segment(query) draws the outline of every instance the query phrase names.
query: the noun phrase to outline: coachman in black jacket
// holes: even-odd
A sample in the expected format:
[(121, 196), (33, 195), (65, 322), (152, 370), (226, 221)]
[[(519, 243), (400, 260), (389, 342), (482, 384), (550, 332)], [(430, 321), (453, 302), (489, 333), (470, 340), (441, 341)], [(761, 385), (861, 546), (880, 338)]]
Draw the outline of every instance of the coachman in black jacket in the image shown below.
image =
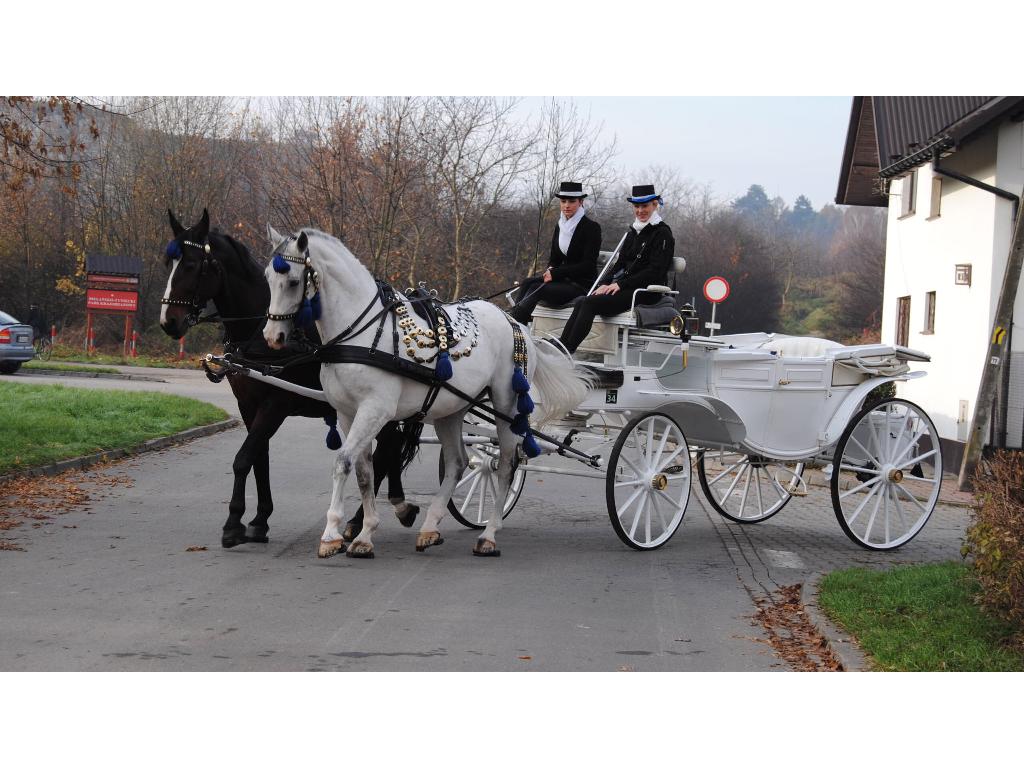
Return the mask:
[[(510, 313), (515, 319), (524, 324), (528, 323), (538, 302), (553, 306), (565, 305), (576, 297), (585, 295), (597, 276), (597, 263), (602, 237), (600, 225), (586, 216), (582, 208), (582, 201), (586, 196), (582, 191), (582, 184), (575, 182), (562, 182), (558, 194), (562, 213), (552, 235), (549, 265), (543, 274), (524, 280), (517, 292), (517, 303)], [(568, 237), (568, 247), (563, 253), (562, 246)]]
[[(671, 229), (660, 217), (657, 211), (661, 197), (655, 193), (653, 185), (636, 185), (627, 200), (633, 204), (636, 219), (628, 231), (617, 258), (595, 291), (576, 306), (562, 333), (561, 342), (573, 353), (589, 333), (596, 315), (615, 315), (629, 310), (632, 305), (634, 290), (652, 285), (665, 285), (674, 254), (674, 239)], [(660, 300), (660, 294), (641, 293), (636, 296), (636, 304), (653, 304)]]

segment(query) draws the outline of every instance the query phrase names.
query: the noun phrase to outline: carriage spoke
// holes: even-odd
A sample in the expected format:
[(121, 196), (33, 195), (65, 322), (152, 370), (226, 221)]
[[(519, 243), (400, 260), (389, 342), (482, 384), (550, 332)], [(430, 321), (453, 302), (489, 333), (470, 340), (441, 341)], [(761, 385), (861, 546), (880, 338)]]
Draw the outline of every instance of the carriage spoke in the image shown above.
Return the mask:
[(471, 501), (475, 490), (479, 482), (480, 478), (479, 470), (478, 470), (468, 491), (459, 509), (460, 515), (465, 516), (465, 512)]
[(645, 490), (646, 488), (640, 487), (628, 498), (626, 502), (619, 507), (617, 511), (617, 514), (620, 520), (628, 509), (634, 502)]
[(659, 502), (659, 494), (664, 495), (658, 490), (652, 498), (654, 508), (657, 513), (659, 522), (660, 522), (662, 532), (667, 531), (669, 527)]
[[(908, 413), (901, 418), (901, 428), (894, 442), (893, 453), (896, 451), (909, 423), (912, 419), (911, 415)], [(890, 455), (890, 463), (892, 463), (892, 458)]]
[(905, 469), (912, 466), (912, 465), (920, 463), (926, 459), (938, 453), (938, 449), (934, 449), (926, 453), (911, 459), (905, 463), (895, 468), (900, 469)]
[[(870, 493), (865, 496), (853, 513), (847, 520), (848, 524), (852, 526), (853, 523), (870, 500), (880, 489), (883, 486), (875, 486)], [(876, 502), (876, 509), (877, 507), (877, 500)]]
[(638, 479), (645, 473), (641, 472), (623, 453), (620, 456), (620, 460), (628, 466), (633, 472), (636, 478)]
[(723, 496), (719, 499), (719, 503), (724, 505), (725, 503), (730, 497), (737, 484), (743, 475), (745, 468), (742, 468), (737, 474)]
[(895, 507), (900, 520), (900, 522), (903, 531), (907, 531), (908, 528), (901, 504), (900, 505), (898, 490), (900, 486), (897, 484), (892, 492), (892, 496)]
[(839, 495), (839, 499), (843, 499), (863, 489), (876, 484), (883, 479), (880, 475), (870, 480), (865, 482)]
[(878, 457), (874, 456), (868, 449), (866, 449), (854, 435), (850, 435), (850, 442), (855, 443), (861, 450), (869, 461), (873, 458), (877, 459)]
[(909, 500), (913, 502), (925, 515), (929, 515), (929, 510), (908, 490), (901, 485), (896, 485), (897, 490), (902, 490)]
[(913, 439), (900, 453), (896, 458), (892, 460), (891, 464), (899, 464), (904, 458), (910, 450), (916, 446), (924, 435), (924, 432), (919, 432)]
[(885, 502), (886, 515), (888, 508), (888, 494), (886, 486), (879, 486), (879, 488), (886, 488), (886, 492), (884, 494), (880, 494), (871, 513), (863, 539), (865, 541), (870, 541), (871, 532), (877, 515), (879, 504), (884, 496)]
[(648, 502), (648, 498), (646, 494), (644, 494), (639, 505), (636, 513), (633, 519), (631, 527), (629, 531), (629, 537), (635, 541), (636, 530)]
[(881, 474), (881, 470), (876, 470), (865, 467), (861, 467), (854, 465), (844, 464), (840, 464), (840, 469), (844, 469), (855, 472), (859, 472), (868, 473), (873, 475), (877, 475)]
[[(659, 444), (653, 455), (660, 458), (663, 454), (671, 432), (671, 427), (667, 426), (664, 430)], [(658, 459), (656, 459), (652, 462), (652, 466), (657, 463)]]
[(758, 509), (758, 516), (760, 517), (764, 515), (764, 504), (762, 496), (761, 483), (761, 476), (762, 468), (758, 467), (754, 469), (756, 473), (755, 488), (757, 493)]
[(752, 465), (748, 463), (745, 469), (746, 478), (740, 504), (739, 512), (737, 516), (741, 518), (743, 517), (747, 495), (749, 490), (750, 481), (750, 477), (752, 470)]
[(748, 460), (748, 457), (742, 456), (739, 461), (731, 465), (713, 479), (708, 482), (708, 486), (711, 487), (721, 479), (730, 473), (734, 469)]

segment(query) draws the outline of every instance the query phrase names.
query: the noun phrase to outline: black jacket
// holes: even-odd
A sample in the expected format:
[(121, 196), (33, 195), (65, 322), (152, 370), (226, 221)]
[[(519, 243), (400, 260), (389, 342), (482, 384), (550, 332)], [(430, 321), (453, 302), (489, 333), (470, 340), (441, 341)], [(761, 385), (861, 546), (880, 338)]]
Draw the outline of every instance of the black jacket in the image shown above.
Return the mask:
[(622, 291), (631, 292), (639, 288), (645, 288), (649, 285), (665, 285), (674, 254), (674, 240), (670, 227), (663, 221), (655, 225), (647, 225), (639, 233), (630, 227), (617, 259), (601, 282), (605, 284), (617, 283)]
[(584, 215), (577, 225), (570, 241), (567, 254), (563, 254), (559, 247), (559, 228), (556, 223), (552, 239), (549, 265), (553, 281), (571, 281), (589, 288), (597, 276), (597, 264), (602, 238), (601, 225)]

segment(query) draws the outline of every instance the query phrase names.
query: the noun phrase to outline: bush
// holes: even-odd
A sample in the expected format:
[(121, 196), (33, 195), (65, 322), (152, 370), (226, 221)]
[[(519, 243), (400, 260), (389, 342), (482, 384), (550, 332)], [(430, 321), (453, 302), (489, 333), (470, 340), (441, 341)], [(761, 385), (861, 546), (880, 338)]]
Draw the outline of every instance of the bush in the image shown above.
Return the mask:
[(973, 570), (982, 588), (977, 600), (984, 608), (1012, 625), (1017, 633), (1017, 644), (1024, 648), (1024, 453), (1013, 451), (996, 451), (988, 461), (982, 462), (975, 474), (975, 497), (978, 503), (973, 515), (974, 520), (967, 530), (962, 554), (972, 560)]

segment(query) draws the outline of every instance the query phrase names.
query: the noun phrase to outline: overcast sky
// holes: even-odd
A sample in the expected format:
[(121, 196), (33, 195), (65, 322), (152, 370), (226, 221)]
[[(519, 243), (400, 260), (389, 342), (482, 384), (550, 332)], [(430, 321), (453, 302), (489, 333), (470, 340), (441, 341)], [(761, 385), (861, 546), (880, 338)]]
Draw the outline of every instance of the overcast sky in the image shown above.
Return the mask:
[[(645, 183), (635, 172), (652, 165), (670, 166), (699, 185), (710, 184), (717, 199), (730, 200), (745, 193), (751, 184), (761, 184), (770, 197), (781, 196), (790, 206), (801, 193), (808, 197), (816, 209), (834, 201), (852, 97), (756, 97), (574, 97), (583, 115), (589, 110), (593, 124), (603, 123), (606, 137), (616, 136), (619, 153), (615, 162), (629, 178), (622, 179), (624, 184)], [(524, 99), (523, 108), (530, 112), (539, 111), (542, 97)]]

